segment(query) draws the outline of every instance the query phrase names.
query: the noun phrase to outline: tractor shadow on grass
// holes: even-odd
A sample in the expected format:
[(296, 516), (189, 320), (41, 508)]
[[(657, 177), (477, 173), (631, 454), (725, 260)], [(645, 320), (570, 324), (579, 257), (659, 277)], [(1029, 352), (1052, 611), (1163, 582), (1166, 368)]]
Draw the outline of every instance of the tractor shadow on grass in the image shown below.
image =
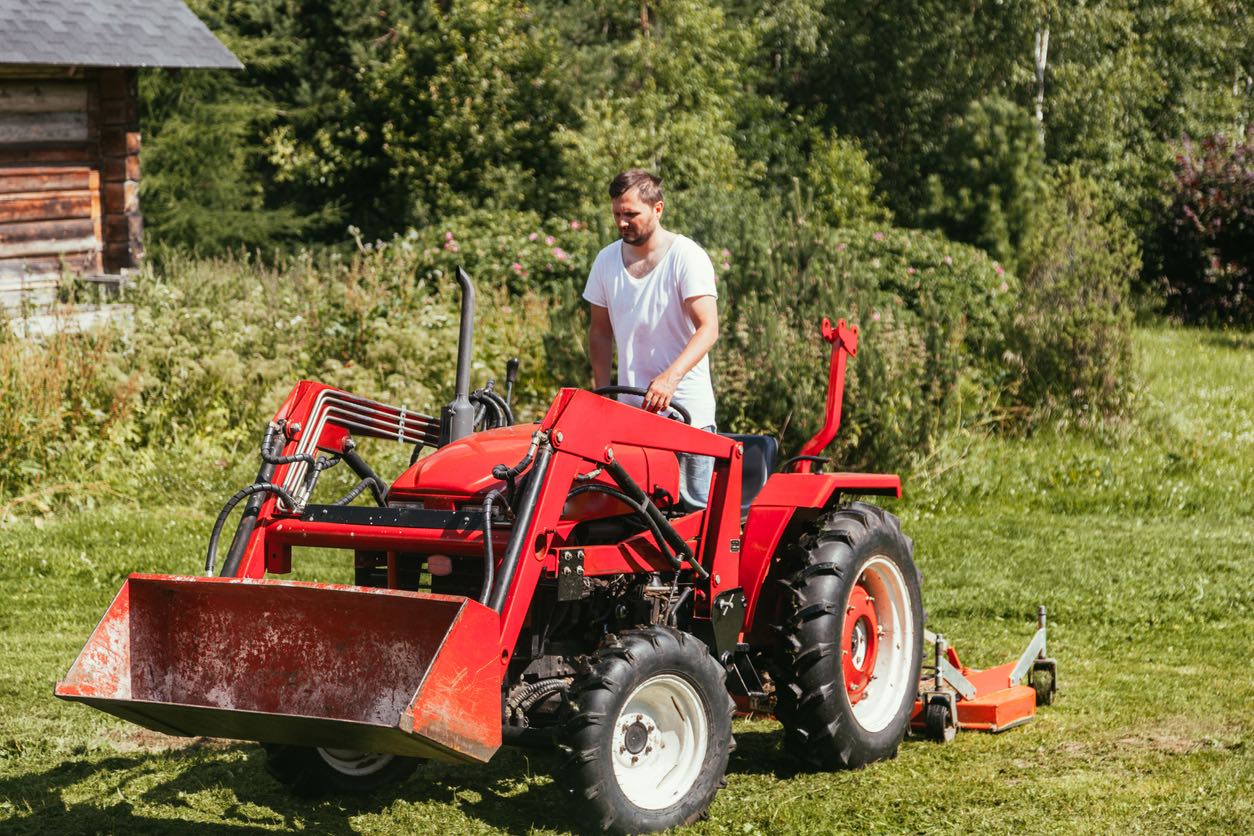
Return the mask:
[[(802, 774), (810, 774), (812, 770), (784, 750), (782, 727), (770, 727), (738, 730), (735, 734), (737, 747), (730, 757), (727, 769), (728, 775), (733, 776), (737, 774), (771, 776), (780, 780), (787, 780)], [(931, 742), (907, 735), (901, 745), (901, 751), (914, 746), (933, 746)]]
[(68, 759), (43, 772), (12, 775), (0, 780), (0, 799), (13, 805), (2, 828), (5, 833), (47, 833), (240, 834), (295, 830), (338, 836), (359, 833), (352, 820), (361, 815), (380, 814), (413, 832), (438, 829), (453, 832), (466, 825), (463, 816), (510, 833), (526, 834), (537, 827), (577, 830), (565, 793), (549, 778), (559, 765), (557, 753), (503, 748), (488, 766), (425, 765), (405, 783), (367, 796), (308, 799), (292, 795), (265, 772), (263, 752), (256, 745), (209, 745), (159, 752), (139, 752)]

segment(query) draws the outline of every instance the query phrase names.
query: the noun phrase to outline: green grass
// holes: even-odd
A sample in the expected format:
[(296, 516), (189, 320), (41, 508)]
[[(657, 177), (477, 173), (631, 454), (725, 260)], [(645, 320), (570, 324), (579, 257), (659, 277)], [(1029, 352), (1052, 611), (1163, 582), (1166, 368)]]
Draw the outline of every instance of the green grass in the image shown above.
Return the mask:
[[(995, 664), (1015, 656), (1030, 637), (1037, 603), (1051, 609), (1051, 652), (1059, 661), (1062, 693), (1031, 725), (998, 736), (962, 735), (947, 747), (908, 739), (896, 760), (851, 773), (796, 774), (772, 721), (739, 722), (728, 782), (697, 832), (1248, 832), (1254, 829), (1254, 664), (1254, 340), (1202, 331), (1162, 330), (1137, 335), (1143, 366), (1142, 406), (1136, 421), (1098, 435), (1049, 430), (1027, 440), (954, 439), (936, 456), (929, 475), (907, 486), (911, 494), (899, 509), (926, 576), (925, 599), (932, 626), (954, 640), (970, 665)], [(209, 502), (189, 508), (100, 507), (63, 517), (13, 523), (0, 532), (0, 707), (0, 829), (9, 832), (186, 832), (192, 822), (206, 832), (546, 832), (574, 827), (567, 801), (549, 777), (556, 761), (547, 753), (504, 750), (485, 768), (432, 766), (392, 793), (356, 801), (307, 802), (288, 797), (265, 775), (256, 746), (161, 737), (50, 695), (128, 571), (194, 572), (210, 521)]]

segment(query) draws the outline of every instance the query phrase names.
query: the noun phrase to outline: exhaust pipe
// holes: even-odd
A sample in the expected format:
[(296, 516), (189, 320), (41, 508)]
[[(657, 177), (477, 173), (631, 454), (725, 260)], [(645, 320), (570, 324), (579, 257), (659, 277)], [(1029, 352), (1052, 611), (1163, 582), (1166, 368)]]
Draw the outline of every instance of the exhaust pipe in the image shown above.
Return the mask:
[(473, 351), (473, 336), (475, 305), (475, 292), (469, 276), (459, 265), (455, 274), (462, 291), (459, 335), (454, 400), (441, 410), (440, 447), (473, 433), (474, 408), (469, 399), (471, 358)]

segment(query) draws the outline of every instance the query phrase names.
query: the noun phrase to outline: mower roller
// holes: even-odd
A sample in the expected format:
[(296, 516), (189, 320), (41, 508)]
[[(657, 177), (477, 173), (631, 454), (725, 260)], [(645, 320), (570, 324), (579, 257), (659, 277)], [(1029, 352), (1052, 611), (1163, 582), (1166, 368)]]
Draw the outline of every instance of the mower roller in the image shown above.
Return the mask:
[[(540, 422), (516, 424), (510, 402), (518, 362), (510, 361), (504, 397), (494, 384), (469, 392), (475, 295), (468, 276), (458, 269), (463, 301), (454, 399), (437, 418), (305, 380), (298, 383), (264, 432), (257, 479), (228, 499), (210, 534), (203, 576), (130, 575), (55, 693), (163, 733), (257, 741), (266, 746), (268, 772), (301, 793), (372, 791), (407, 777), (423, 759), (486, 763), (503, 744), (555, 746), (565, 755), (561, 776), (593, 828), (622, 832), (657, 831), (702, 817), (720, 785), (733, 746), (733, 713), (773, 711), (784, 727), (784, 748), (813, 768), (855, 767), (892, 757), (910, 727), (944, 741), (958, 728), (1003, 729), (1026, 721), (1053, 695), (1055, 667), (1045, 656), (1044, 619), (1020, 662), (982, 672), (963, 667), (944, 639), (926, 632), (913, 545), (892, 514), (855, 496), (901, 497), (900, 479), (891, 474), (827, 472), (821, 454), (838, 431), (846, 362), (858, 352), (858, 328), (823, 320), (822, 335), (831, 348), (825, 423), (797, 456), (777, 465), (778, 442), (766, 435), (711, 434), (689, 426), (682, 410), (656, 415), (609, 397), (634, 391), (561, 389)], [(303, 547), (351, 551), (355, 585), (292, 580)], [(708, 455), (714, 463), (707, 507), (687, 508), (678, 497), (679, 460), (680, 455)], [(410, 466), (389, 484), (377, 475), (356, 447), (366, 437), (413, 446)], [(354, 472), (357, 485), (337, 500), (314, 502), (321, 474), (342, 463)], [(221, 539), (234, 510), (241, 509), (229, 545)]]

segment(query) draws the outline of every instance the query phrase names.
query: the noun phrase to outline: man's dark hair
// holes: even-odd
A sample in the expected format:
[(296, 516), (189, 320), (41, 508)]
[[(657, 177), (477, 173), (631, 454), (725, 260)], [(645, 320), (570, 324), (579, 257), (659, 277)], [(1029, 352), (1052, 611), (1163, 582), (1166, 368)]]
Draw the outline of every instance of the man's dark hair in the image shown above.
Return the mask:
[(647, 171), (639, 169), (632, 169), (619, 174), (611, 181), (608, 191), (612, 199), (620, 197), (632, 189), (639, 189), (638, 193), (641, 200), (651, 205), (663, 200), (663, 194), (661, 188), (662, 179)]

